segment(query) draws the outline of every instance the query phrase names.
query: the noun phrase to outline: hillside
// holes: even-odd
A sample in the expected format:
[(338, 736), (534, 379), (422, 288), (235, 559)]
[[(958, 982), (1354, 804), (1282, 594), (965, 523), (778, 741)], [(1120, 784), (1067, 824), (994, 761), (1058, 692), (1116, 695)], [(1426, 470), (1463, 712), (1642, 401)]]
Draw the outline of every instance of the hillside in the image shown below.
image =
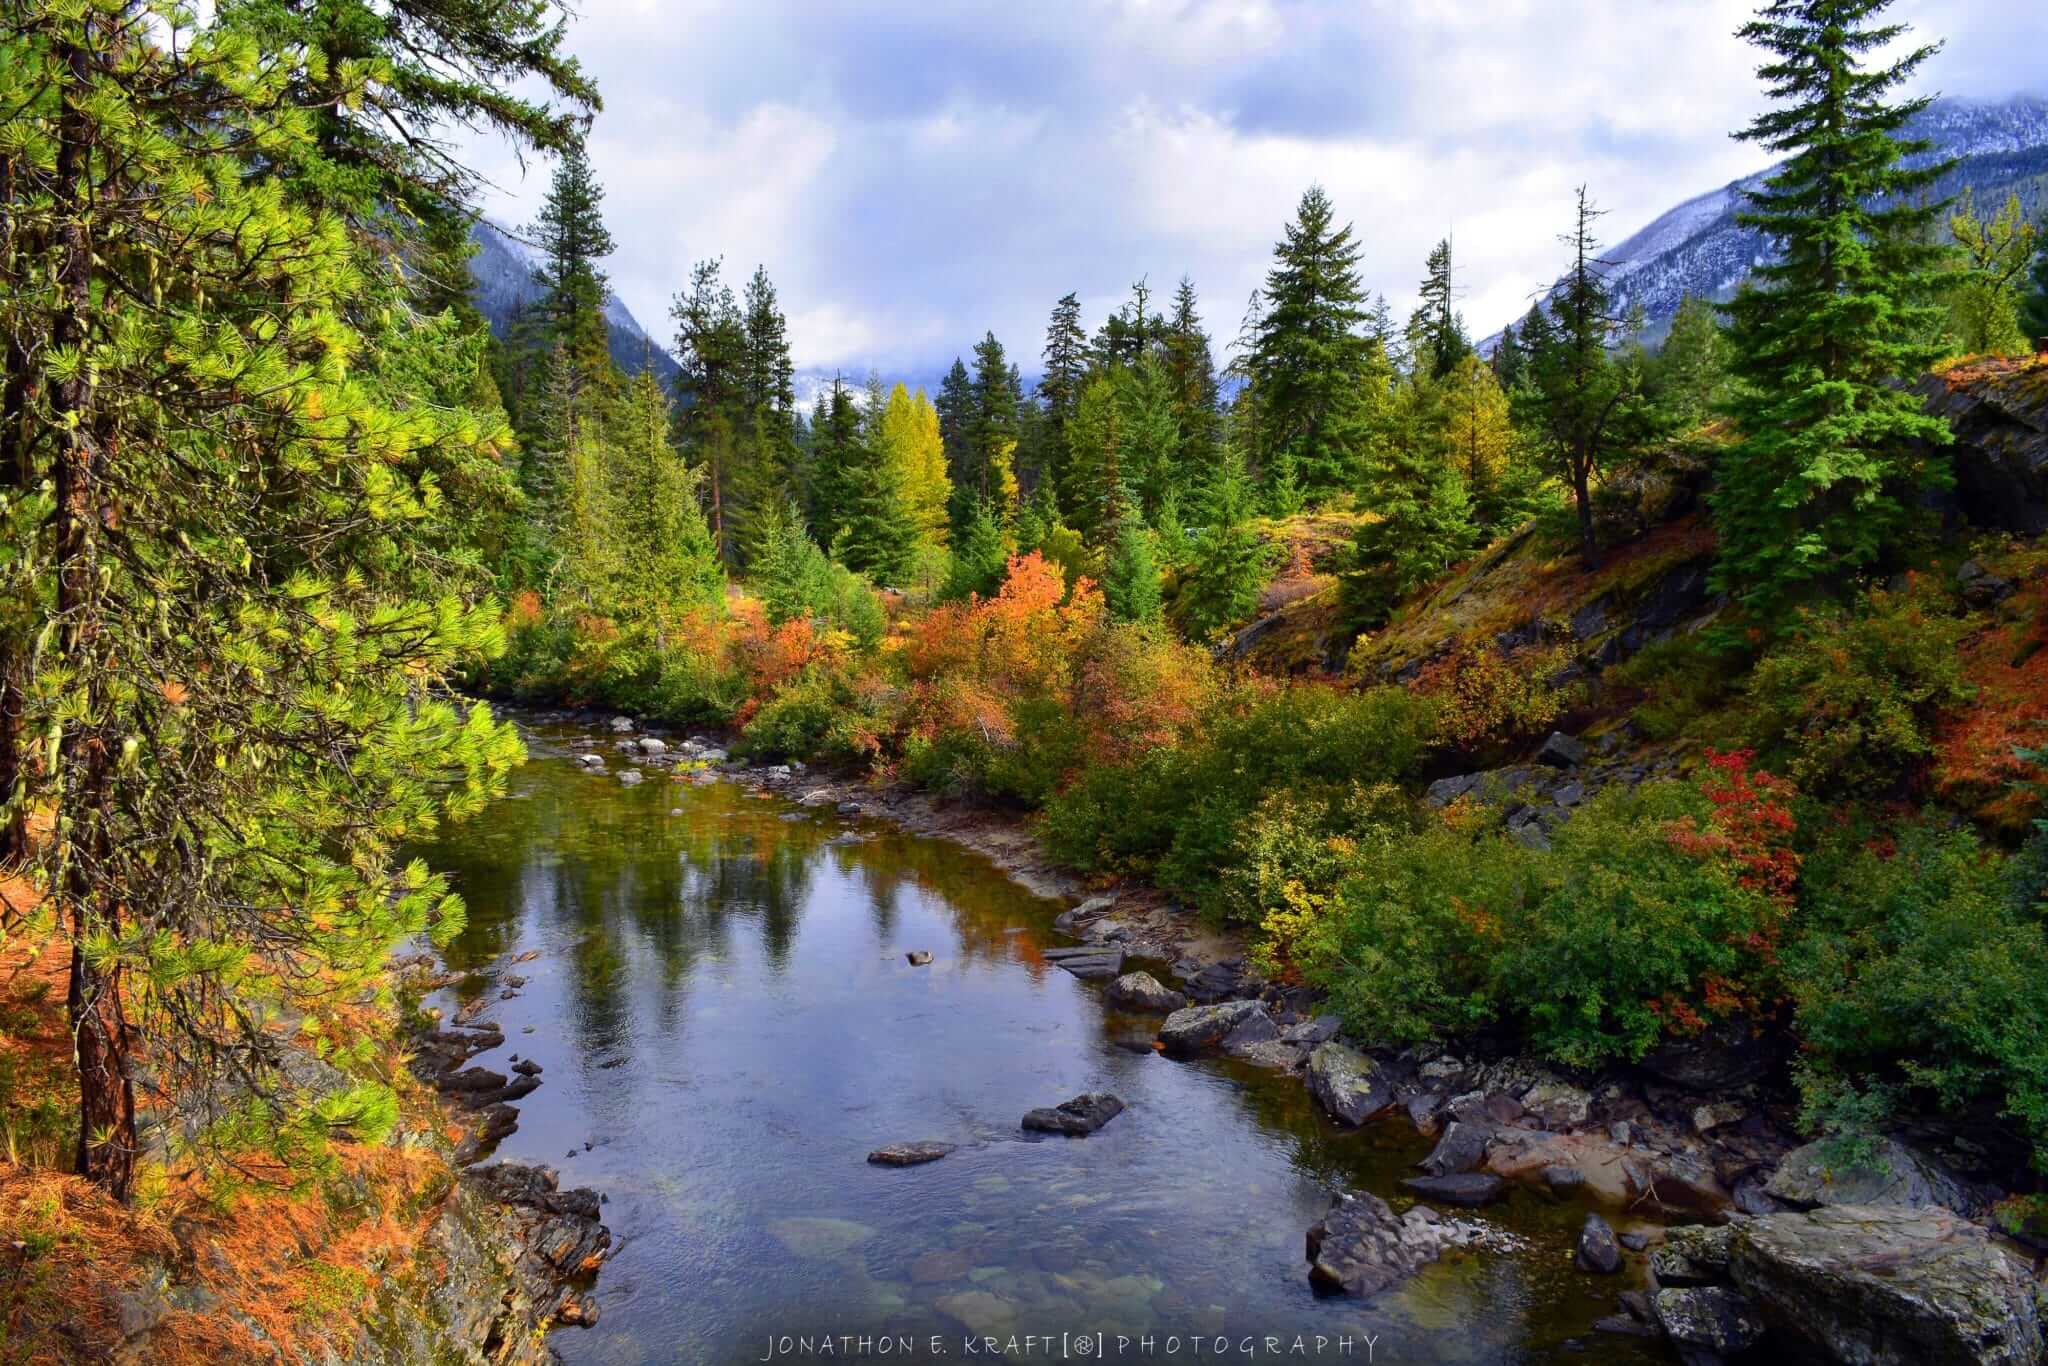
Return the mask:
[[(474, 301), (500, 339), (504, 338), (520, 310), (537, 300), (541, 292), (533, 279), (537, 258), (533, 247), (488, 221), (479, 220), (470, 233), (477, 249), (469, 264), (475, 282)], [(667, 387), (678, 372), (677, 362), (616, 296), (608, 297), (605, 310), (611, 358), (629, 376), (651, 366), (657, 378)]]

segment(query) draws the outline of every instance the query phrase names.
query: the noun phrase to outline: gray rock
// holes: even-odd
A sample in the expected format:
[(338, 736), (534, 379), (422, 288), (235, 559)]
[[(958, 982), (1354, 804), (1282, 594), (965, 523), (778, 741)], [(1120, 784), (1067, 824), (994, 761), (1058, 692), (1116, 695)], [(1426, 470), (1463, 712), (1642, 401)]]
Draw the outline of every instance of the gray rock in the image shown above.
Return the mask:
[(2008, 1252), (1984, 1230), (1946, 1209), (1837, 1205), (1743, 1221), (1731, 1227), (1729, 1271), (1734, 1284), (1756, 1302), (1772, 1331), (1813, 1348), (1825, 1360), (1869, 1366), (1906, 1366), (1910, 1363), (1968, 1363), (1972, 1366), (2020, 1366), (2038, 1361), (2043, 1353), (2042, 1295), (2026, 1262)]
[(1968, 605), (1982, 609), (1994, 606), (2016, 591), (2016, 586), (2011, 580), (1992, 573), (1979, 562), (1973, 559), (1964, 563), (1957, 571), (1956, 580), (1962, 596)]
[(1542, 1168), (1540, 1175), (1545, 1186), (1554, 1196), (1567, 1197), (1579, 1191), (1585, 1184), (1587, 1179), (1585, 1173), (1575, 1166), (1556, 1164)]
[(1025, 1130), (1084, 1137), (1097, 1131), (1126, 1108), (1120, 1098), (1105, 1092), (1091, 1092), (1077, 1096), (1054, 1107), (1043, 1107), (1029, 1111), (1020, 1122)]
[(632, 718), (622, 715), (613, 717), (610, 723), (610, 727), (614, 732), (623, 734), (635, 730), (635, 724)]
[(1561, 732), (1553, 732), (1540, 748), (1536, 756), (1537, 762), (1558, 768), (1569, 768), (1576, 767), (1584, 762), (1588, 752), (1582, 742)]
[(1760, 1034), (1746, 1021), (1738, 1017), (1716, 1022), (1699, 1035), (1662, 1044), (1639, 1060), (1638, 1066), (1655, 1078), (1703, 1094), (1720, 1095), (1761, 1078), (1770, 1067), (1771, 1057)]
[(1281, 1038), (1287, 1043), (1313, 1048), (1335, 1039), (1342, 1029), (1342, 1020), (1335, 1015), (1320, 1014), (1291, 1026), (1282, 1033)]
[(1431, 1176), (1453, 1175), (1473, 1170), (1483, 1164), (1492, 1135), (1491, 1128), (1480, 1124), (1453, 1120), (1444, 1130), (1434, 1149), (1415, 1165)]
[(1055, 917), (1054, 926), (1061, 931), (1071, 933), (1079, 927), (1108, 913), (1117, 904), (1114, 896), (1098, 896), (1084, 901)]
[(1223, 1040), (1222, 1047), (1225, 1052), (1235, 1056), (1244, 1056), (1247, 1050), (1279, 1042), (1281, 1032), (1262, 1004), (1254, 1010), (1247, 1013)]
[(1424, 802), (1431, 807), (1440, 808), (1478, 788), (1485, 774), (1474, 773), (1440, 779), (1430, 784), (1425, 791)]
[(1693, 1111), (1692, 1120), (1695, 1131), (1703, 1135), (1717, 1128), (1741, 1121), (1747, 1114), (1746, 1107), (1737, 1102), (1726, 1101), (1699, 1106)]
[(1726, 1287), (1715, 1286), (1659, 1290), (1651, 1302), (1659, 1325), (1682, 1353), (1713, 1353), (1718, 1357), (1746, 1351), (1762, 1338), (1766, 1326), (1755, 1305), (1738, 1292)]
[(1728, 1226), (1695, 1225), (1670, 1228), (1663, 1243), (1651, 1253), (1650, 1268), (1655, 1281), (1661, 1286), (1705, 1285), (1725, 1281), (1728, 1276), (1731, 1230)]
[(1427, 1092), (1410, 1098), (1405, 1106), (1408, 1119), (1422, 1137), (1434, 1137), (1441, 1128), (1440, 1116), (1443, 1108), (1443, 1098), (1439, 1092)]
[(1310, 1285), (1319, 1294), (1375, 1295), (1398, 1285), (1450, 1249), (1484, 1241), (1485, 1231), (1479, 1226), (1448, 1218), (1419, 1205), (1397, 1218), (1385, 1201), (1369, 1193), (1341, 1197), (1324, 1218), (1308, 1230), (1306, 1241)]
[(1648, 1236), (1640, 1231), (1632, 1231), (1619, 1234), (1617, 1240), (1621, 1247), (1631, 1251), (1641, 1252), (1648, 1246)]
[(1591, 1095), (1583, 1089), (1562, 1081), (1545, 1081), (1532, 1086), (1520, 1096), (1519, 1102), (1524, 1109), (1541, 1116), (1546, 1126), (1554, 1129), (1586, 1123), (1590, 1117)]
[(1580, 1269), (1600, 1274), (1614, 1274), (1620, 1270), (1622, 1263), (1621, 1250), (1611, 1226), (1599, 1214), (1587, 1214), (1576, 1243), (1574, 1261)]
[(1263, 1006), (1254, 1000), (1237, 1000), (1215, 1005), (1187, 1007), (1174, 1011), (1163, 1024), (1159, 1037), (1168, 1055), (1185, 1057), (1219, 1046), (1253, 1015), (1265, 1015)]
[(1972, 1202), (1959, 1180), (1930, 1156), (1894, 1139), (1877, 1139), (1875, 1152), (1861, 1152), (1840, 1141), (1822, 1140), (1807, 1144), (1787, 1155), (1763, 1186), (1767, 1195), (1801, 1209), (1827, 1205), (1880, 1205), (1918, 1208), (1934, 1205), (1965, 1211)]
[(912, 950), (906, 952), (906, 959), (910, 966), (921, 966), (928, 965), (934, 960), (931, 952), (924, 950)]
[(621, 784), (627, 786), (637, 785), (644, 780), (644, 776), (638, 769), (627, 769), (619, 773), (618, 778)]
[(1390, 1109), (1395, 1103), (1394, 1088), (1377, 1063), (1365, 1055), (1334, 1041), (1316, 1047), (1308, 1059), (1308, 1082), (1311, 1093), (1329, 1114), (1347, 1125), (1361, 1125)]
[(1069, 951), (1052, 950), (1045, 953), (1045, 957), (1063, 969), (1080, 978), (1094, 980), (1114, 978), (1121, 972), (1123, 961), (1122, 949), (1100, 946), (1085, 946)]
[(1227, 1051), (1234, 1057), (1253, 1065), (1284, 1071), (1291, 1071), (1301, 1066), (1306, 1057), (1306, 1051), (1299, 1046), (1276, 1039), (1238, 1045), (1226, 1044)]
[(866, 1160), (870, 1164), (895, 1167), (903, 1167), (919, 1165), (939, 1160), (954, 1150), (956, 1145), (940, 1141), (913, 1141), (889, 1144), (869, 1153)]
[(668, 748), (665, 742), (657, 738), (651, 737), (641, 737), (638, 742), (638, 746), (641, 752), (648, 755), (661, 755), (666, 753)]
[(594, 769), (604, 769), (606, 762), (603, 756), (595, 753), (586, 753), (578, 757), (577, 763), (584, 767)]
[(1107, 1000), (1113, 1005), (1128, 1009), (1149, 1011), (1172, 1012), (1183, 1008), (1186, 1000), (1183, 994), (1162, 984), (1148, 972), (1135, 971), (1116, 978), (1105, 993)]
[(1506, 1192), (1506, 1183), (1500, 1176), (1484, 1172), (1469, 1172), (1452, 1175), (1404, 1178), (1401, 1182), (1402, 1187), (1423, 1198), (1466, 1207), (1476, 1208), (1499, 1200)]

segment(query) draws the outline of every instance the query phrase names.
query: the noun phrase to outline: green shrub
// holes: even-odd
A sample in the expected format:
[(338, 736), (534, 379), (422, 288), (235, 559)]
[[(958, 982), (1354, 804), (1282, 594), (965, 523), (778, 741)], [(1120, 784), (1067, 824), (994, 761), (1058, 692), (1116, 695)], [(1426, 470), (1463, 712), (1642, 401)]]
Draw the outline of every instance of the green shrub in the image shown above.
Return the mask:
[(1330, 786), (1312, 790), (1284, 789), (1269, 793), (1239, 826), (1221, 875), (1219, 906), (1226, 920), (1257, 927), (1272, 913), (1289, 909), (1304, 895), (1327, 896), (1346, 873), (1354, 845), (1361, 836), (1383, 830), (1414, 832), (1419, 826), (1415, 805), (1392, 784), (1351, 784), (1345, 787)]
[(840, 764), (872, 756), (876, 747), (876, 737), (886, 724), (885, 700), (835, 668), (814, 664), (780, 686), (742, 730), (738, 747), (746, 755), (767, 758), (791, 758)]
[(1932, 751), (1931, 727), (1942, 710), (1969, 700), (1958, 648), (1967, 624), (1943, 610), (1930, 590), (1916, 584), (1901, 592), (1874, 591), (1852, 611), (1834, 607), (1802, 609), (1784, 637), (1759, 660), (1748, 688), (1756, 745), (1804, 792), (1818, 797), (1878, 795), (1896, 790)]
[(1221, 910), (1221, 870), (1231, 859), (1242, 822), (1273, 792), (1386, 781), (1412, 774), (1428, 743), (1434, 709), (1429, 701), (1398, 688), (1377, 688), (1360, 693), (1319, 686), (1296, 686), (1224, 704), (1209, 717), (1200, 737), (1184, 749), (1152, 752), (1130, 767), (1095, 769), (1049, 803), (1043, 830), (1056, 855), (1082, 869), (1151, 874), (1161, 886), (1212, 910)]
[(1011, 709), (1013, 739), (1000, 744), (970, 730), (949, 730), (930, 740), (914, 739), (906, 745), (902, 768), (903, 775), (917, 785), (943, 792), (1014, 801), (1029, 807), (1041, 806), (1050, 798), (1063, 777), (1084, 762), (1085, 737), (1081, 728), (1056, 700), (1037, 698), (1014, 703)]
[(2048, 942), (2038, 915), (2016, 903), (2002, 862), (1967, 829), (1944, 829), (1925, 819), (1894, 832), (1896, 843), (1839, 841), (1810, 860), (1801, 932), (1787, 945), (1785, 968), (1817, 1089), (1845, 1093), (1909, 1091), (1951, 1110), (1982, 1098), (1994, 1099), (2034, 1145), (2037, 1165), (2048, 1168)]

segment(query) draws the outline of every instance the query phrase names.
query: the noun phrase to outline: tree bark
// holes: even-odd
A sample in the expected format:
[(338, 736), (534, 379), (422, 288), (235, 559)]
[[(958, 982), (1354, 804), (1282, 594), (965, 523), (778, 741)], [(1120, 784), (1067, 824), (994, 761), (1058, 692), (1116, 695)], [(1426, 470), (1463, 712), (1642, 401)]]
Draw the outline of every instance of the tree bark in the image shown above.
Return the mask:
[[(120, 933), (122, 915), (117, 888), (108, 885), (113, 741), (106, 731), (109, 704), (99, 574), (99, 535), (103, 514), (102, 463), (105, 453), (88, 365), (52, 390), (53, 424), (62, 435), (55, 457), (57, 604), (62, 654), (86, 691), (84, 714), (64, 731), (60, 741), (58, 835), (62, 881), (56, 890), (71, 920), (73, 948), (67, 1005), (81, 1090), (76, 1170), (124, 1203), (131, 1196), (137, 1149), (130, 1034), (123, 1006), (121, 969), (96, 966), (84, 950), (87, 938)], [(67, 42), (55, 54), (68, 71), (59, 123), (55, 205), (58, 216), (58, 303), (51, 332), (52, 348), (86, 347), (93, 261), (87, 184), (96, 129), (82, 102), (96, 75), (88, 48)]]

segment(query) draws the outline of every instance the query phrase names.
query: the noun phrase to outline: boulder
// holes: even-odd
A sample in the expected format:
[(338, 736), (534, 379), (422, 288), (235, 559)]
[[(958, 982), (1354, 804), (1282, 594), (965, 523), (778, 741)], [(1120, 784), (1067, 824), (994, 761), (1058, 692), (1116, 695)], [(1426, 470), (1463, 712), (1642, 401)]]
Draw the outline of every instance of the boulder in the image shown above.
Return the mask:
[(1308, 1230), (1306, 1244), (1310, 1284), (1317, 1293), (1371, 1296), (1394, 1287), (1451, 1249), (1483, 1241), (1486, 1232), (1480, 1226), (1445, 1217), (1419, 1205), (1397, 1218), (1385, 1201), (1369, 1193), (1342, 1196), (1323, 1219)]
[(1599, 1274), (1614, 1274), (1620, 1270), (1622, 1262), (1621, 1250), (1612, 1227), (1599, 1214), (1587, 1214), (1576, 1242), (1574, 1262), (1580, 1269)]
[(1308, 1084), (1312, 1095), (1331, 1116), (1349, 1125), (1362, 1125), (1395, 1105), (1394, 1087), (1376, 1062), (1362, 1053), (1333, 1041), (1317, 1046), (1308, 1058)]
[(1124, 1109), (1124, 1104), (1117, 1096), (1104, 1092), (1091, 1092), (1077, 1096), (1054, 1107), (1043, 1107), (1029, 1111), (1020, 1122), (1025, 1130), (1084, 1137), (1100, 1129)]
[(2039, 1361), (2044, 1349), (2040, 1291), (2026, 1262), (2008, 1252), (1984, 1230), (1944, 1208), (1834, 1205), (1744, 1221), (1731, 1228), (1728, 1268), (1733, 1284), (1755, 1302), (1773, 1332), (1805, 1344), (1824, 1360), (1870, 1366), (1906, 1366), (1910, 1363), (1968, 1363), (1972, 1366), (2018, 1366)]
[(1265, 1017), (1269, 1026), (1271, 1022), (1260, 1003), (1253, 1000), (1235, 1000), (1216, 1005), (1190, 1006), (1172, 1012), (1162, 1026), (1159, 1037), (1168, 1055), (1186, 1057), (1221, 1045), (1255, 1015)]
[(906, 952), (905, 958), (910, 966), (923, 966), (931, 964), (934, 958), (930, 951), (923, 950), (912, 950)]
[(1128, 1009), (1149, 1011), (1172, 1012), (1181, 1009), (1186, 1003), (1185, 995), (1162, 984), (1148, 972), (1135, 971), (1116, 978), (1104, 994), (1112, 1005)]
[(1738, 1292), (1727, 1287), (1713, 1286), (1659, 1290), (1651, 1302), (1658, 1324), (1679, 1350), (1682, 1360), (1714, 1360), (1748, 1350), (1763, 1336), (1765, 1325), (1755, 1306)]
[(1342, 1028), (1342, 1020), (1334, 1015), (1320, 1014), (1291, 1026), (1282, 1033), (1281, 1037), (1285, 1042), (1311, 1049), (1336, 1038)]
[(1977, 560), (1967, 560), (1958, 570), (1956, 579), (1961, 596), (1969, 606), (1983, 609), (1995, 606), (2016, 591), (2016, 585), (2009, 579), (1989, 571)]
[(858, 802), (849, 800), (839, 802), (835, 808), (835, 814), (842, 818), (855, 818), (862, 814), (863, 809)]
[(1227, 1050), (1232, 1056), (1253, 1065), (1284, 1071), (1291, 1071), (1301, 1066), (1305, 1060), (1307, 1051), (1299, 1046), (1277, 1039), (1237, 1045), (1228, 1045)]
[(940, 1141), (913, 1141), (888, 1144), (869, 1153), (866, 1160), (870, 1164), (894, 1167), (905, 1167), (919, 1165), (939, 1160), (954, 1150), (956, 1145)]
[(610, 728), (616, 733), (623, 734), (634, 730), (635, 724), (632, 718), (622, 715), (613, 717), (610, 723)]
[(1500, 1199), (1506, 1193), (1506, 1182), (1498, 1176), (1483, 1172), (1469, 1172), (1452, 1175), (1414, 1177), (1402, 1179), (1402, 1187), (1423, 1198), (1475, 1209)]
[(1582, 741), (1559, 732), (1553, 732), (1540, 748), (1536, 756), (1538, 762), (1557, 768), (1572, 768), (1584, 763), (1587, 757), (1587, 750)]
[(1591, 1096), (1583, 1089), (1562, 1081), (1546, 1081), (1531, 1087), (1521, 1095), (1519, 1102), (1524, 1109), (1540, 1116), (1546, 1127), (1556, 1129), (1586, 1123), (1590, 1117)]
[(1652, 1275), (1658, 1285), (1669, 1287), (1714, 1284), (1727, 1280), (1732, 1232), (1731, 1227), (1695, 1225), (1672, 1228), (1667, 1232), (1664, 1242), (1651, 1253), (1650, 1264)]
[(638, 769), (628, 769), (621, 772), (618, 776), (620, 783), (627, 786), (637, 785), (644, 780), (644, 776)]
[(665, 742), (657, 738), (651, 737), (641, 737), (638, 742), (638, 747), (643, 754), (652, 755), (661, 755), (667, 753), (667, 746)]
[(1432, 1152), (1415, 1165), (1431, 1176), (1453, 1175), (1474, 1170), (1483, 1164), (1492, 1133), (1490, 1126), (1454, 1120), (1446, 1127)]
[(1972, 1202), (1962, 1184), (1933, 1158), (1893, 1138), (1876, 1139), (1874, 1150), (1866, 1145), (1853, 1146), (1837, 1140), (1818, 1140), (1788, 1154), (1764, 1184), (1764, 1193), (1799, 1209), (1830, 1205), (1877, 1205), (1919, 1208), (1933, 1205), (1966, 1211)]
[(1222, 1050), (1234, 1056), (1245, 1056), (1249, 1050), (1280, 1042), (1280, 1030), (1262, 1004), (1246, 1014), (1222, 1041)]
[(1115, 906), (1117, 898), (1111, 896), (1098, 896), (1084, 901), (1055, 917), (1054, 927), (1064, 932), (1071, 932), (1083, 925), (1108, 913)]
[(1761, 1078), (1770, 1067), (1772, 1058), (1761, 1036), (1741, 1017), (1716, 1022), (1696, 1036), (1668, 1041), (1646, 1054), (1637, 1065), (1656, 1079), (1700, 1093), (1713, 1094), (1731, 1091)]
[(1746, 1117), (1747, 1109), (1739, 1103), (1726, 1101), (1699, 1106), (1693, 1111), (1692, 1120), (1695, 1131), (1703, 1135), (1717, 1128), (1739, 1122)]

